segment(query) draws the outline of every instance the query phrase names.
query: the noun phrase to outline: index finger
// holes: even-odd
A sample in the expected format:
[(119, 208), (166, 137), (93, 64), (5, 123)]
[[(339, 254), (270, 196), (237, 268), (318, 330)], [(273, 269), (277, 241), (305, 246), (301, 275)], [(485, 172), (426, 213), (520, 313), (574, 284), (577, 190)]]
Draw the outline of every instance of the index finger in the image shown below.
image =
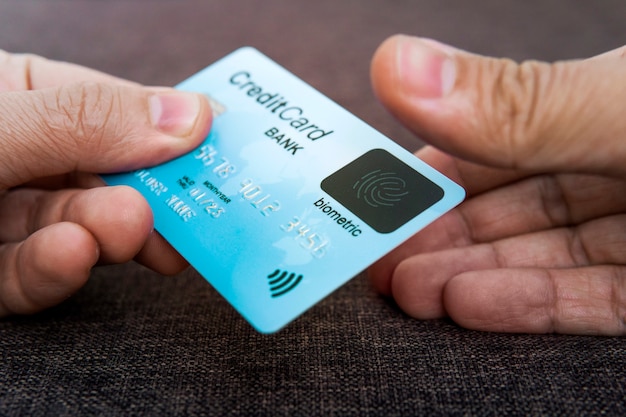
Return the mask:
[[(391, 280), (394, 269), (401, 261), (410, 257), (417, 253), (436, 251), (445, 248), (465, 246), (472, 242), (462, 211), (458, 208), (446, 214), (435, 222), (410, 238), (370, 267), (368, 272), (372, 283), (379, 293), (391, 295)], [(437, 149), (431, 146), (425, 146), (415, 153), (416, 156), (462, 186), (466, 191), (468, 199), (491, 189), (520, 180), (529, 174), (519, 170), (493, 168), (459, 159)]]
[(474, 196), (490, 189), (517, 181), (527, 177), (532, 174), (521, 170), (495, 168), (476, 163), (471, 162), (454, 157), (431, 146), (425, 146), (415, 153), (416, 156), (462, 186), (466, 191), (468, 198)]
[(87, 81), (111, 83), (126, 85), (139, 85), (135, 83), (75, 64), (50, 60), (36, 55), (28, 54), (13, 54), (0, 50), (0, 93), (10, 91), (32, 90), (58, 86), (70, 83)]

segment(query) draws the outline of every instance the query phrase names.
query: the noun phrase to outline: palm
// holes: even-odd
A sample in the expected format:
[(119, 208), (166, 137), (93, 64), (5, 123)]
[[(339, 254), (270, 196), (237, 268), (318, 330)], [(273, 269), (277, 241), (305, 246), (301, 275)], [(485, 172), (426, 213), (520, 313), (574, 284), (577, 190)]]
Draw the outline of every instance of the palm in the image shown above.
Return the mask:
[(411, 316), (423, 319), (449, 316), (461, 325), (474, 329), (497, 331), (623, 334), (626, 305), (626, 255), (623, 236), (626, 232), (626, 181), (614, 178), (574, 174), (540, 175), (493, 169), (457, 160), (431, 148), (425, 148), (417, 155), (461, 183), (468, 191), (468, 198), (462, 205), (412, 238), (372, 267), (369, 272), (375, 285), (381, 292), (393, 295), (400, 307)]

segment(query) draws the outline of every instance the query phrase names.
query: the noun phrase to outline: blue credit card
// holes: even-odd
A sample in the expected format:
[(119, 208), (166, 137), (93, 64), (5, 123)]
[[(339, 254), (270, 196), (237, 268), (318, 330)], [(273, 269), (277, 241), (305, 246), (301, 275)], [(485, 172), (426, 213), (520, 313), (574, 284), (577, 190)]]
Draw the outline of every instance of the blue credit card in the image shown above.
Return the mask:
[(178, 89), (203, 93), (209, 98), (215, 115), (211, 133), (197, 149), (167, 163), (133, 172), (103, 176), (109, 185), (129, 185), (142, 193), (153, 209), (156, 230), (223, 296), (260, 332), (270, 333), (278, 330), (405, 240), (462, 201), (465, 195), (462, 188), (253, 48), (244, 46), (178, 85)]

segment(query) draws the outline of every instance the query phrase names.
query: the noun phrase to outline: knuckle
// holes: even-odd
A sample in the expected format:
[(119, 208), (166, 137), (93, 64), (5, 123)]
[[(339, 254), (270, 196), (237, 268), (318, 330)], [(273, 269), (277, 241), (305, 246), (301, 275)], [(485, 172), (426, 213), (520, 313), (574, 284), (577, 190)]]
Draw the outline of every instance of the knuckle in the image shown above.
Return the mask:
[(118, 156), (124, 152), (120, 147), (113, 146), (115, 142), (125, 139), (133, 133), (129, 117), (122, 111), (123, 91), (113, 85), (102, 83), (84, 82), (25, 92), (14, 92), (2, 93), (0, 100), (0, 112), (7, 117), (0, 117), (0, 133), (2, 145), (5, 151), (15, 157), (0, 161), (0, 170), (4, 173), (0, 183), (0, 189), (7, 188), (29, 178), (44, 174), (49, 175), (87, 169), (97, 161), (105, 160)]
[(83, 82), (59, 87), (51, 99), (44, 101), (43, 115), (56, 143), (66, 149), (72, 149), (79, 151), (85, 148), (92, 150), (97, 150), (101, 147), (107, 126), (113, 123), (114, 110), (118, 105), (119, 98), (108, 85), (89, 82)]
[(503, 157), (505, 166), (515, 168), (524, 168), (526, 161), (530, 160), (533, 154), (541, 148), (541, 131), (546, 109), (543, 104), (554, 78), (555, 66), (551, 64), (535, 61), (525, 61), (519, 64), (511, 60), (505, 59), (491, 60), (491, 68), (486, 71), (492, 79), (484, 85), (492, 85), (491, 91), (486, 91), (487, 97), (482, 97), (485, 118), (482, 122), (487, 129), (487, 134), (496, 147), (504, 147)]
[(32, 76), (31, 69), (36, 61), (45, 61), (45, 59), (33, 54), (12, 54), (0, 49), (0, 92), (32, 90)]

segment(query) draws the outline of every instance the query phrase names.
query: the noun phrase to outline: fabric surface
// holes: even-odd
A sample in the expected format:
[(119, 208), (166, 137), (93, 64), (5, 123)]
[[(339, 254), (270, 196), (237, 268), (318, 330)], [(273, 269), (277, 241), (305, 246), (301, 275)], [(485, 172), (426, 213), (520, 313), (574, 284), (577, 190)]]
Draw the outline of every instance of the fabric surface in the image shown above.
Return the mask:
[[(193, 269), (168, 279), (134, 264), (96, 268), (87, 286), (62, 305), (34, 316), (0, 320), (0, 416), (101, 415), (248, 415), (288, 416), (523, 415), (626, 415), (626, 343), (623, 338), (540, 335), (509, 335), (466, 331), (448, 320), (418, 321), (407, 318), (393, 303), (375, 294), (362, 274), (275, 335), (258, 335)], [(590, 56), (626, 43), (626, 3), (620, 0), (598, 2), (555, 0), (517, 2), (496, 0), (478, 1), (313, 1), (110, 0), (4, 0), (0, 2), (0, 48), (13, 52), (28, 52), (79, 63), (147, 84), (173, 85), (239, 46), (253, 45), (409, 149), (421, 145), (377, 104), (369, 87), (368, 68), (372, 52), (384, 38), (398, 31), (431, 37), (474, 51), (519, 59), (533, 58), (551, 60)]]

